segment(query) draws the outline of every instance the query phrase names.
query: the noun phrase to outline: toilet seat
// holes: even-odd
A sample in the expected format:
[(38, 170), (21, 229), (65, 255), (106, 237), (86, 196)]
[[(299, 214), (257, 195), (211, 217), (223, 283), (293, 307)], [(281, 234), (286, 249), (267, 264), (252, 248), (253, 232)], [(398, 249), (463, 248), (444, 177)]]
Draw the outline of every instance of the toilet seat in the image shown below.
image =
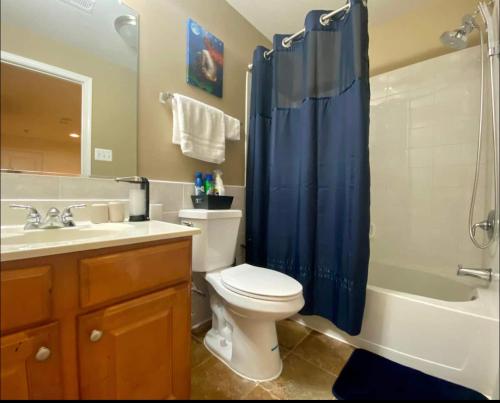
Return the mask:
[(253, 266), (246, 264), (226, 269), (221, 271), (221, 278), (223, 286), (234, 293), (255, 299), (267, 301), (289, 301), (295, 299), (302, 294), (303, 289), (301, 284), (291, 277), (276, 271)]

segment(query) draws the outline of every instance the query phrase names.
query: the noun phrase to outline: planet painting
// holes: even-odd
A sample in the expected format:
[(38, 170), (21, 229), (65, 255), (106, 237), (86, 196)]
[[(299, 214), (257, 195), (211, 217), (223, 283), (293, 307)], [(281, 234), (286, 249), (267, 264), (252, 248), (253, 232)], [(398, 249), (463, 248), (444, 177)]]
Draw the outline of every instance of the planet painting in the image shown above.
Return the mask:
[(222, 98), (223, 94), (223, 75), (224, 53), (224, 43), (206, 30), (193, 20), (189, 19), (187, 30), (187, 82), (192, 85), (196, 86), (214, 95)]

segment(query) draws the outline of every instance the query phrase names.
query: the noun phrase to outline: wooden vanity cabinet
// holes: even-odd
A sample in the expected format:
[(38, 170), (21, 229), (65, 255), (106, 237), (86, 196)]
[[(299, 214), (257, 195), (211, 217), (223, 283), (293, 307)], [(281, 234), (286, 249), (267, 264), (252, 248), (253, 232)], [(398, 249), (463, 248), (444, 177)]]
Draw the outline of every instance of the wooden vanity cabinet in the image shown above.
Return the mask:
[(1, 265), (1, 308), (2, 318), (0, 332), (1, 352), (1, 399), (190, 399), (190, 329), (191, 237), (174, 240), (67, 254), (5, 263)]

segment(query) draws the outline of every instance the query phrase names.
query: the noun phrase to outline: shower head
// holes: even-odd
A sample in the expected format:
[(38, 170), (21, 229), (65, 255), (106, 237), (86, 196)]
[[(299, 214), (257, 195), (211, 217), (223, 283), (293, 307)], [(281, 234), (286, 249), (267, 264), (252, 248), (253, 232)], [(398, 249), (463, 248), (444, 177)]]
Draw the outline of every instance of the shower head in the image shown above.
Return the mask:
[(472, 15), (465, 15), (462, 21), (463, 25), (459, 28), (457, 30), (444, 32), (440, 38), (443, 45), (447, 46), (454, 49), (460, 50), (466, 48), (468, 43), (468, 36), (474, 29), (478, 27)]
[(453, 49), (460, 50), (467, 48), (467, 42), (468, 38), (466, 33), (461, 29), (453, 31), (448, 31), (442, 34), (440, 38), (442, 44)]

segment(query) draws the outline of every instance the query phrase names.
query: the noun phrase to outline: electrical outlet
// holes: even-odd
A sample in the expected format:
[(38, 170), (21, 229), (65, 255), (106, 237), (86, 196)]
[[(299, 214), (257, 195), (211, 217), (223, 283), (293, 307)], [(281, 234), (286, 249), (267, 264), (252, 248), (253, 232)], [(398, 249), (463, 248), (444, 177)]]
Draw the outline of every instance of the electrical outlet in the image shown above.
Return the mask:
[(112, 160), (112, 150), (105, 149), (95, 148), (95, 160), (98, 161), (102, 161), (111, 162)]

